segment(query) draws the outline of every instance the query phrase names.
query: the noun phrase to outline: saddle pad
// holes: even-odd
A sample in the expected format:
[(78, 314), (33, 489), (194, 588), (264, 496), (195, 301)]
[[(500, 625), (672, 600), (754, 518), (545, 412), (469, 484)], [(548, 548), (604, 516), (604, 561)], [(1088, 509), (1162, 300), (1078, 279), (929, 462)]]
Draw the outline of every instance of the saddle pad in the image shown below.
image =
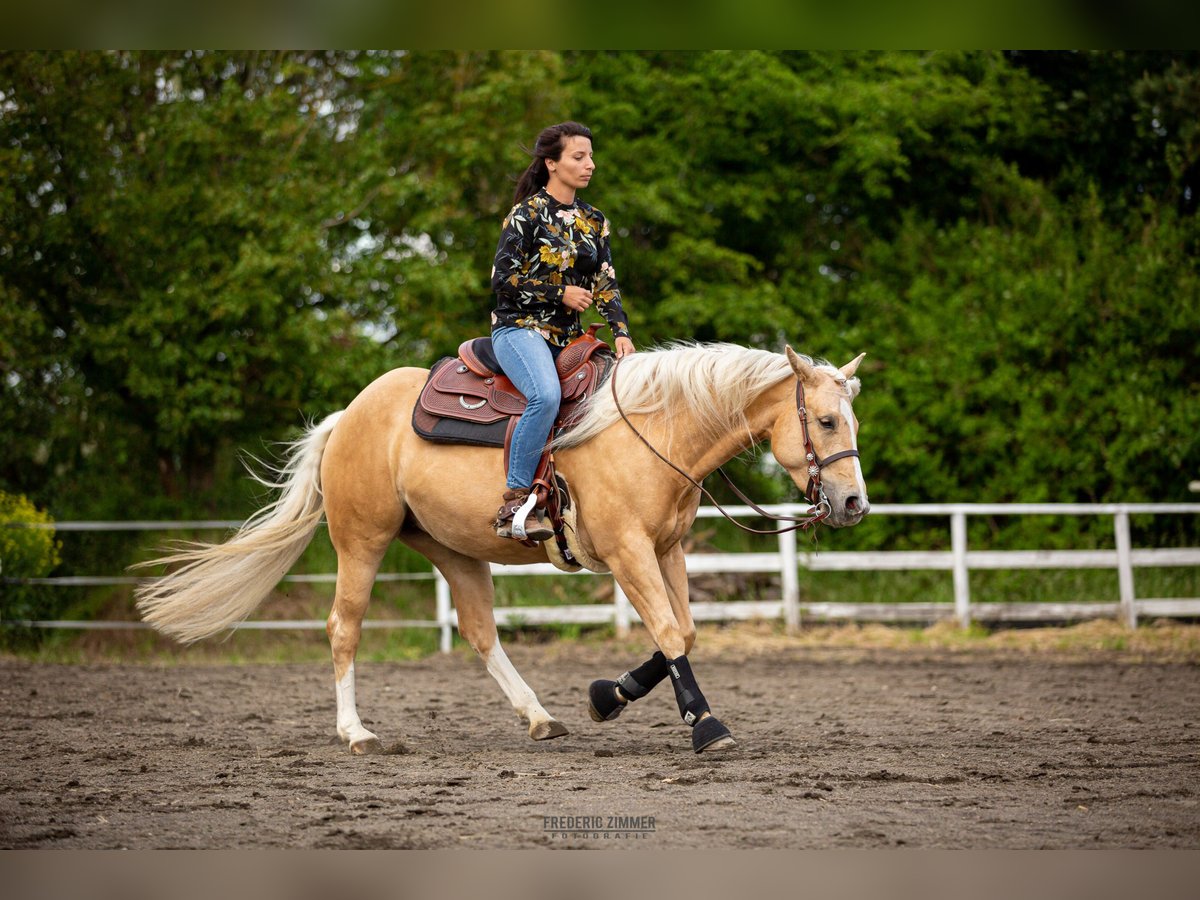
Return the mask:
[[(414, 408), (411, 424), (418, 435), (432, 442), (494, 447), (503, 447), (510, 417), (504, 413), (491, 417), (491, 421), (468, 421), (431, 412), (426, 408), (425, 395), (430, 393), (434, 379), (445, 367), (454, 368), (460, 363), (456, 358), (445, 357), (433, 366), (421, 397)], [(458, 406), (457, 397), (463, 395), (455, 395), (450, 403), (445, 403), (452, 411)], [(444, 394), (434, 405), (441, 407), (444, 402)], [(468, 402), (479, 402), (468, 397)]]

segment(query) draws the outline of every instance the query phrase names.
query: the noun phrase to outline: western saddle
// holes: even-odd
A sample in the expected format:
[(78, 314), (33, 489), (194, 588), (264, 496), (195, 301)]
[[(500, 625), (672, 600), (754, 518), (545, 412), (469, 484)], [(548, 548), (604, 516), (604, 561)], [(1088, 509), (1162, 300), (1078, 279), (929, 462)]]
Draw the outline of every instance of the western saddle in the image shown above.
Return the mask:
[[(518, 388), (505, 376), (493, 350), (490, 337), (476, 337), (460, 344), (457, 358), (445, 357), (434, 364), (413, 412), (412, 427), (422, 437), (436, 443), (455, 443), (504, 448), (503, 465), (507, 471), (513, 431), (528, 402)], [(608, 344), (595, 337), (600, 324), (594, 324), (560, 351), (556, 363), (563, 398), (549, 440), (569, 431), (582, 417), (586, 401), (607, 377), (616, 358)], [(537, 506), (546, 510), (561, 550), (566, 550), (561, 518), (570, 501), (564, 480), (554, 471), (554, 459), (547, 443), (531, 486), (538, 496)]]

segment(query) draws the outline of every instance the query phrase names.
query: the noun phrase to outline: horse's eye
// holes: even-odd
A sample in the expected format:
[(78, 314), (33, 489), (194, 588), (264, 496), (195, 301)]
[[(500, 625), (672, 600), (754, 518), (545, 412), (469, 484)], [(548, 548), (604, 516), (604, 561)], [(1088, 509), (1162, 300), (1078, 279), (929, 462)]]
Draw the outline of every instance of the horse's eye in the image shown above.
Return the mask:
[(820, 424), (825, 428), (831, 430), (834, 428), (834, 420), (830, 417), (824, 417), (819, 419)]

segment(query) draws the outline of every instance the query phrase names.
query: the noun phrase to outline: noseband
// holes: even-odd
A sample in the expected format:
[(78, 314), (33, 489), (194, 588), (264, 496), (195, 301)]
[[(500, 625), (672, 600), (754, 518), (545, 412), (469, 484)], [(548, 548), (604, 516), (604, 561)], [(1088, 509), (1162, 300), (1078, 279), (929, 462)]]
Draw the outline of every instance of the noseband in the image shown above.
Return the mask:
[(610, 379), (610, 387), (614, 402), (622, 419), (644, 445), (656, 456), (703, 493), (720, 513), (744, 531), (765, 535), (780, 534), (798, 530), (805, 530), (818, 524), (832, 514), (832, 508), (824, 490), (821, 479), (821, 469), (844, 458), (860, 458), (859, 450), (853, 448), (836, 453), (822, 459), (816, 452), (810, 436), (803, 381), (797, 376), (796, 393), (796, 410), (802, 428), (808, 479), (805, 496), (811, 506), (805, 515), (799, 517), (776, 515), (765, 511), (742, 493), (720, 466), (717, 471), (736, 496), (761, 516), (776, 521), (797, 523), (777, 529), (761, 530), (744, 525), (729, 514), (702, 485), (656, 450), (629, 420), (621, 406), (616, 391), (617, 372), (624, 356), (613, 367)]
[(821, 481), (821, 469), (844, 458), (860, 458), (859, 450), (852, 448), (838, 452), (822, 459), (817, 455), (809, 433), (808, 420), (803, 382), (797, 376), (796, 399), (797, 414), (802, 428), (809, 481), (805, 493), (806, 499), (812, 504), (814, 509), (822, 510), (818, 521), (827, 517), (832, 511)]

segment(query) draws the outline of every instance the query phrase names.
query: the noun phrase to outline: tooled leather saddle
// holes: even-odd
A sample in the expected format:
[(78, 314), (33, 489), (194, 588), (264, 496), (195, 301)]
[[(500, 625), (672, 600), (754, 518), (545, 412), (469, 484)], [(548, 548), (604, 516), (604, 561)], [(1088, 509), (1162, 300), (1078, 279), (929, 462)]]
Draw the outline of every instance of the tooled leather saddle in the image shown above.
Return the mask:
[[(504, 448), (504, 466), (507, 470), (512, 434), (527, 404), (525, 396), (504, 374), (491, 346), (491, 337), (478, 337), (461, 343), (457, 358), (445, 357), (435, 363), (413, 410), (412, 425), (417, 434), (429, 441)], [(562, 395), (559, 411), (550, 435), (551, 440), (576, 426), (583, 415), (585, 402), (608, 375), (616, 358), (609, 345), (595, 336), (601, 324), (594, 324), (581, 336), (571, 341), (558, 355), (556, 363)], [(553, 470), (553, 458), (547, 444), (536, 472), (533, 488), (539, 495), (538, 507), (545, 507), (556, 532), (561, 531), (558, 506), (571, 502), (559, 494), (566, 486)]]

